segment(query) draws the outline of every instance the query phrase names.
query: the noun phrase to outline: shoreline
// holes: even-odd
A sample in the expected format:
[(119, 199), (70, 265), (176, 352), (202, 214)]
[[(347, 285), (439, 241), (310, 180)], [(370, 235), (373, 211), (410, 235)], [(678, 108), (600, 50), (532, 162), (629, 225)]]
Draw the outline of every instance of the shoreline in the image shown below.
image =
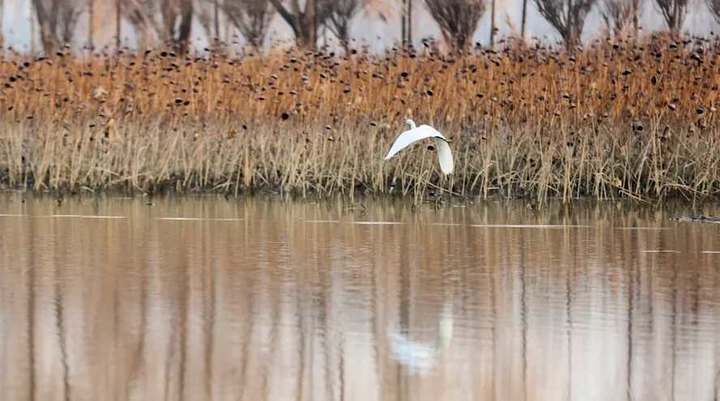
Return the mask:
[(322, 205), (339, 205), (350, 210), (360, 210), (369, 204), (384, 204), (410, 208), (436, 209), (484, 207), (490, 205), (506, 205), (514, 207), (520, 206), (529, 212), (553, 210), (571, 210), (577, 208), (585, 208), (606, 207), (621, 210), (683, 210), (691, 212), (693, 216), (707, 216), (702, 213), (703, 209), (717, 207), (718, 203), (714, 198), (691, 200), (676, 197), (658, 201), (638, 202), (632, 199), (619, 197), (603, 199), (588, 197), (579, 197), (566, 202), (561, 198), (547, 198), (540, 201), (530, 198), (508, 198), (496, 195), (485, 198), (457, 197), (450, 196), (420, 199), (416, 202), (413, 198), (384, 194), (357, 194), (353, 197), (337, 194), (327, 196), (287, 194), (276, 193), (269, 191), (258, 191), (254, 193), (242, 193), (237, 196), (214, 192), (190, 192), (182, 193), (171, 191), (158, 192), (150, 194), (137, 192), (131, 193), (116, 190), (95, 192), (87, 191), (64, 193), (45, 191), (38, 191), (0, 187), (0, 197), (7, 199), (14, 197), (21, 203), (31, 200), (54, 201), (61, 207), (66, 201), (90, 202), (103, 202), (116, 200), (136, 202), (140, 201), (149, 206), (153, 206), (158, 202), (177, 201), (181, 202), (190, 201), (254, 202), (313, 204)]

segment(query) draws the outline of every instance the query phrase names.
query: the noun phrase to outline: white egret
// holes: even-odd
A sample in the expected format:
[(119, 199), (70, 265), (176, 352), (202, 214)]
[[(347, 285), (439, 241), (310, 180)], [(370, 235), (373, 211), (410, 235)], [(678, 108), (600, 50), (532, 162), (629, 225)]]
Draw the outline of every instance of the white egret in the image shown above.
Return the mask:
[(407, 367), (411, 373), (425, 373), (432, 369), (440, 356), (450, 345), (453, 334), (453, 321), (452, 308), (450, 304), (446, 304), (442, 314), (438, 322), (438, 329), (436, 340), (432, 343), (422, 343), (410, 340), (403, 334), (396, 332), (390, 332), (389, 334), (391, 353), (392, 358), (399, 363)]
[(423, 139), (432, 138), (435, 142), (439, 162), (441, 170), (445, 175), (451, 174), (454, 168), (454, 164), (451, 149), (449, 145), (449, 140), (434, 128), (428, 125), (421, 125), (418, 128), (413, 120), (408, 119), (406, 122), (410, 129), (404, 132), (398, 136), (385, 158), (385, 160), (389, 160), (399, 152), (410, 145)]

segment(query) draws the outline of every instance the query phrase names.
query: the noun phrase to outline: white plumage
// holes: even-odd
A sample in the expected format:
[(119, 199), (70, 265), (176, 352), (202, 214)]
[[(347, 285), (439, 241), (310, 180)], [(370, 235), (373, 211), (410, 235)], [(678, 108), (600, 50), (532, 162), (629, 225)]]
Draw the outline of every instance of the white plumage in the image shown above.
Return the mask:
[(449, 141), (438, 131), (434, 128), (428, 125), (421, 125), (418, 128), (413, 120), (407, 120), (410, 129), (399, 135), (384, 159), (388, 160), (394, 156), (400, 151), (418, 141), (429, 138), (433, 139), (435, 143), (441, 170), (444, 174), (451, 174), (454, 168), (454, 164), (451, 149), (449, 145)]
[(436, 339), (434, 343), (422, 343), (411, 340), (403, 334), (393, 330), (389, 330), (388, 336), (390, 341), (391, 357), (396, 361), (407, 368), (413, 374), (421, 374), (426, 373), (435, 367), (435, 365), (442, 354), (449, 348), (453, 334), (453, 321), (452, 306), (449, 304), (445, 304), (443, 312), (438, 322), (438, 330)]

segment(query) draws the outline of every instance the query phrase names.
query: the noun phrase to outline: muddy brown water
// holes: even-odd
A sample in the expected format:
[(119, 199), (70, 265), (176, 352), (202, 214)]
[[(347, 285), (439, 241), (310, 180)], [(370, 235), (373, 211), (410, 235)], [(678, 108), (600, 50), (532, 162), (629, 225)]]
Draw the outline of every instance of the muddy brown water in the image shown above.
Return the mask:
[(610, 202), (533, 212), (520, 204), (491, 202), (460, 207), (411, 208), (401, 203), (365, 202), (362, 207), (340, 202), (313, 203), (205, 198), (155, 199), (151, 206), (141, 199), (106, 198), (57, 201), (8, 194), (0, 195), (0, 400), (7, 400), (630, 400), (717, 400), (720, 383), (720, 225), (672, 222), (669, 217), (683, 211), (627, 207)]

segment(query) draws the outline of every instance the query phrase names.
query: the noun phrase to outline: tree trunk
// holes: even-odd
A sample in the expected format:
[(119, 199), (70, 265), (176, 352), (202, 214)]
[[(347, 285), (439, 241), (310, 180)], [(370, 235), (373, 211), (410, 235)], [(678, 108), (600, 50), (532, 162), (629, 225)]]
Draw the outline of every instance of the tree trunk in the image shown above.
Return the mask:
[[(231, 35), (230, 34), (231, 26), (232, 24), (226, 19), (224, 26), (223, 39), (223, 40), (225, 43), (229, 43)], [(260, 48), (255, 48), (258, 49)]]
[(36, 29), (36, 13), (34, 8), (34, 4), (30, 3), (30, 44), (31, 54), (34, 55), (36, 51), (35, 43)]
[(280, 0), (270, 0), (270, 2), (275, 8), (280, 15), (291, 28), (295, 36), (296, 44), (300, 47), (315, 49), (317, 44), (317, 5), (316, 0), (307, 0), (305, 4), (304, 12), (300, 10), (299, 2), (295, 1), (292, 5), (292, 12), (287, 10)]
[(569, 52), (573, 52), (576, 46), (579, 42), (579, 35), (576, 18), (576, 14), (572, 12), (573, 8), (573, 0), (568, 0), (568, 13), (565, 42), (566, 48)]
[(193, 10), (193, 5), (192, 0), (183, 0), (181, 13), (181, 19), (176, 40), (176, 47), (181, 53), (185, 54), (189, 49), (191, 34)]
[(522, 8), (521, 23), (521, 39), (524, 41), (526, 37), (526, 31), (527, 11), (527, 4), (528, 0), (523, 0)]
[(572, 24), (568, 29), (564, 39), (567, 50), (572, 53), (580, 42), (579, 34)]
[(59, 44), (55, 36), (54, 28), (54, 24), (51, 23), (48, 12), (44, 7), (41, 0), (34, 0), (35, 9), (35, 13), (40, 30), (40, 36), (42, 45), (46, 55), (54, 54), (59, 47)]
[(94, 48), (94, 0), (88, 0), (88, 47), (91, 52)]
[(317, 42), (317, 7), (316, 0), (306, 0), (306, 3), (303, 23), (305, 32), (305, 47), (315, 49)]
[(215, 36), (215, 40), (219, 41), (220, 40), (220, 36), (219, 7), (219, 0), (213, 0), (214, 8), (214, 24)]
[(4, 39), (3, 30), (2, 32), (3, 27), (4, 7), (4, 0), (0, 0), (0, 47), (1, 49), (4, 45)]
[(406, 42), (406, 33), (407, 29), (406, 24), (407, 20), (406, 13), (406, 1), (408, 0), (400, 0), (402, 1), (401, 6), (401, 43), (403, 47), (407, 45)]
[(494, 49), (495, 41), (495, 33), (496, 27), (495, 23), (496, 13), (496, 0), (492, 0), (491, 5), (491, 16), (490, 37), (490, 47)]
[(677, 5), (676, 7), (677, 2), (673, 2), (673, 8), (671, 12), (671, 17), (669, 21), (669, 28), (673, 37), (677, 37), (677, 30), (678, 32), (677, 25)]
[(177, 15), (176, 11), (169, 0), (162, 0), (161, 5), (160, 12), (162, 16), (162, 26), (160, 38), (164, 46), (172, 46), (175, 38), (175, 22)]
[(402, 43), (403, 47), (406, 47), (412, 45), (412, 0), (402, 0)]
[(121, 18), (122, 14), (122, 9), (121, 0), (115, 0), (115, 29), (116, 49), (118, 52), (121, 48), (122, 42)]
[(412, 32), (413, 20), (412, 13), (413, 15), (413, 0), (408, 0), (408, 10), (407, 15), (408, 19), (407, 24), (407, 41), (409, 46), (413, 46), (413, 36)]

